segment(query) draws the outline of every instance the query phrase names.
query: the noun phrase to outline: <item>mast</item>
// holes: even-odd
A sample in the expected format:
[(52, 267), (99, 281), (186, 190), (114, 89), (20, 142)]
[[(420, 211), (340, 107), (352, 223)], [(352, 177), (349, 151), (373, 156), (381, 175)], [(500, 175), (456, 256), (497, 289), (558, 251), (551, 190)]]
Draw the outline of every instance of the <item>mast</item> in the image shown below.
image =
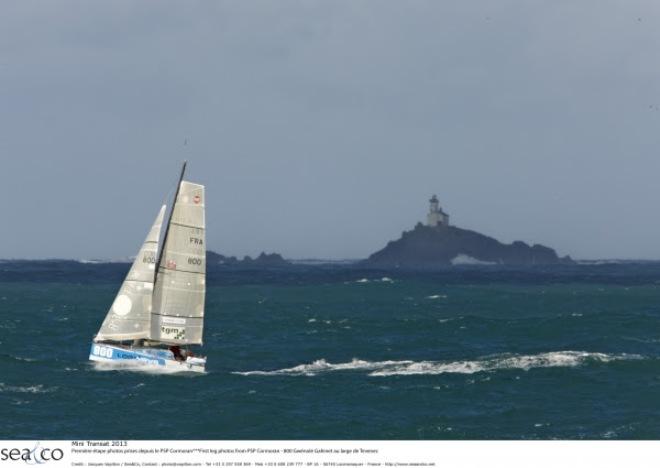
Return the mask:
[(182, 167), (172, 205), (165, 228), (165, 233), (163, 239), (162, 245), (160, 251), (155, 267), (154, 278), (154, 284), (157, 277), (163, 254), (163, 250), (166, 244), (167, 239), (171, 222), (179, 192), (184, 175), (187, 163), (187, 161), (184, 161)]

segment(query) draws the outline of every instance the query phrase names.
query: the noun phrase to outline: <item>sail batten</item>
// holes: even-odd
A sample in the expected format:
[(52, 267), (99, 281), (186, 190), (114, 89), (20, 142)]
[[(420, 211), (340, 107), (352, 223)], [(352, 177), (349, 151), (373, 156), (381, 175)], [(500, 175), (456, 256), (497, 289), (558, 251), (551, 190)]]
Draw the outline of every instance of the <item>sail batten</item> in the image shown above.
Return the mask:
[(150, 339), (167, 344), (202, 344), (205, 291), (206, 286), (205, 223), (204, 186), (186, 181), (181, 181), (164, 236), (165, 240), (158, 263), (153, 296), (153, 307), (151, 316)]
[(94, 341), (118, 341), (149, 338), (150, 326), (154, 285), (154, 274), (158, 243), (166, 206), (163, 204), (119, 291)]

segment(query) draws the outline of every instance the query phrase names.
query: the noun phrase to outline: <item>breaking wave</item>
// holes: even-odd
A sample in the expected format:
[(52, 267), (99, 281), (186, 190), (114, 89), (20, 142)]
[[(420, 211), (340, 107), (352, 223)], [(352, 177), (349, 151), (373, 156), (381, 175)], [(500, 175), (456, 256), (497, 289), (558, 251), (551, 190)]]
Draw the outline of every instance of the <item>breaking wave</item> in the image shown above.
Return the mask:
[(5, 361), (10, 360), (8, 361), (22, 362), (31, 363), (40, 362), (38, 359), (34, 358), (18, 356), (10, 354), (4, 354), (0, 353), (0, 359)]
[(22, 357), (18, 356), (11, 356), (14, 360), (18, 361), (27, 362), (37, 362), (37, 359), (33, 358)]
[(104, 372), (111, 371), (123, 371), (136, 372), (155, 375), (165, 375), (178, 374), (188, 376), (198, 376), (205, 375), (209, 372), (192, 372), (183, 366), (179, 367), (172, 367), (168, 368), (164, 367), (154, 367), (146, 366), (139, 362), (100, 362), (90, 362), (92, 368), (96, 371), (100, 371)]
[(451, 260), (451, 264), (455, 266), (460, 265), (471, 265), (469, 266), (478, 265), (496, 265), (498, 262), (483, 261), (465, 254), (458, 254)]
[(396, 281), (389, 277), (383, 277), (379, 279), (377, 278), (374, 279), (362, 278), (354, 281), (354, 283), (363, 284), (374, 282), (387, 283), (393, 283)]
[(243, 375), (300, 375), (313, 376), (318, 374), (336, 371), (359, 370), (371, 371), (404, 363), (413, 364), (413, 361), (378, 361), (374, 362), (355, 359), (349, 362), (333, 364), (328, 362), (324, 359), (320, 359), (308, 364), (302, 364), (294, 367), (270, 371), (258, 371), (234, 372), (234, 374)]
[(415, 362), (377, 370), (371, 373), (372, 376), (411, 375), (453, 373), (470, 374), (489, 371), (517, 369), (526, 371), (533, 368), (564, 367), (575, 367), (594, 362), (605, 363), (618, 360), (628, 360), (643, 359), (641, 355), (625, 354), (615, 354), (595, 353), (576, 351), (559, 351), (529, 355), (505, 355), (473, 361), (440, 362), (432, 361)]
[(268, 376), (286, 375), (291, 376), (314, 376), (320, 374), (341, 371), (368, 371), (370, 376), (423, 375), (435, 375), (447, 373), (464, 374), (470, 374), (481, 372), (517, 369), (526, 371), (533, 368), (564, 367), (575, 367), (595, 362), (605, 363), (620, 360), (641, 360), (644, 356), (633, 354), (611, 354), (577, 351), (557, 351), (530, 355), (516, 355), (506, 354), (475, 360), (453, 361), (413, 361), (409, 360), (391, 361), (366, 361), (354, 358), (351, 362), (333, 364), (321, 359), (308, 364), (302, 364), (294, 367), (268, 371), (261, 371), (233, 372), (238, 375), (251, 376), (257, 375)]
[(47, 388), (40, 384), (39, 385), (25, 386), (17, 386), (7, 385), (1, 382), (0, 383), (0, 393), (6, 392), (11, 393), (30, 393), (34, 394), (47, 393), (53, 392), (57, 390), (57, 387)]

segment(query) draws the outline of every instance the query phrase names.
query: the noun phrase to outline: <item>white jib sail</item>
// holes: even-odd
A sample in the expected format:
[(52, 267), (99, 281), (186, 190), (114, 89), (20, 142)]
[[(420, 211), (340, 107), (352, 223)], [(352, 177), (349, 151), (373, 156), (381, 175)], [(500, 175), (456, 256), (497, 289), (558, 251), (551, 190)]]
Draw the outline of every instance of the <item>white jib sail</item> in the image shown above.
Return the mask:
[(151, 324), (150, 339), (169, 344), (202, 344), (205, 291), (206, 262), (205, 247), (205, 201), (204, 186), (182, 180), (175, 202), (156, 278)]
[(157, 216), (114, 301), (94, 341), (116, 341), (148, 338), (149, 334), (153, 292), (154, 288), (154, 273), (159, 237), (166, 206), (163, 205)]

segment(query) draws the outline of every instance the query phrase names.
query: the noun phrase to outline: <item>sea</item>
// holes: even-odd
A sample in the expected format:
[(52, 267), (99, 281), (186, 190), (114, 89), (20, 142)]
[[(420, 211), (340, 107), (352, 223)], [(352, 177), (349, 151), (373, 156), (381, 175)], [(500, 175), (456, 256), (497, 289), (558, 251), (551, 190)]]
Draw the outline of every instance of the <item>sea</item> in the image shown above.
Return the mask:
[(0, 263), (0, 439), (432, 439), (506, 440), (539, 439), (660, 439), (660, 262), (600, 262), (549, 267), (510, 268), (489, 266), (457, 267), (434, 271), (368, 270), (349, 265), (302, 265), (276, 269), (211, 268), (208, 272), (205, 341), (199, 352), (209, 356), (206, 375), (166, 375), (126, 369), (98, 369), (87, 359), (91, 343), (130, 265), (123, 263), (55, 261), (5, 261)]

